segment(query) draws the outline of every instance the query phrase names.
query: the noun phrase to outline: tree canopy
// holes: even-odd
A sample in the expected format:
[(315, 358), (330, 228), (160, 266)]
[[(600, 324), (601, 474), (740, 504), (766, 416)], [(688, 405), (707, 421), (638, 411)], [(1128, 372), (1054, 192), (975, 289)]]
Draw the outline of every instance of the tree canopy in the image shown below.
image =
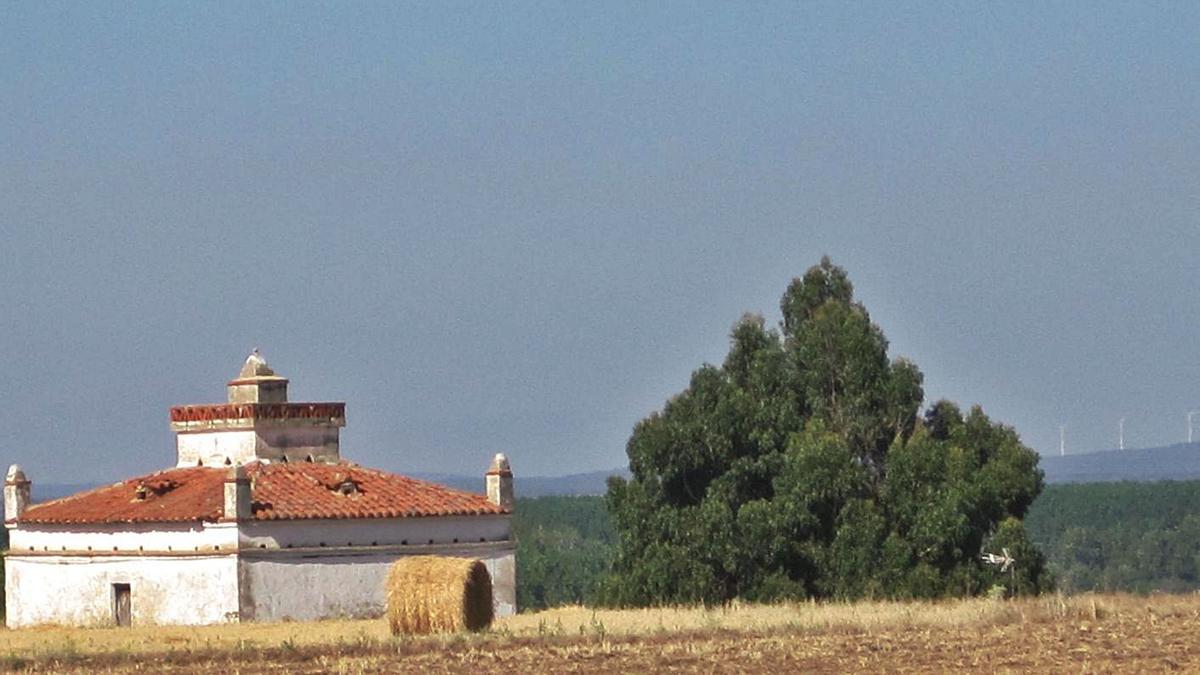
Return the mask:
[[(780, 329), (768, 328), (762, 316), (745, 315), (732, 328), (729, 352), (721, 366), (705, 364), (693, 373), (688, 387), (635, 426), (627, 447), (632, 479), (610, 479), (606, 500), (618, 534), (617, 553), (601, 596), (612, 604), (631, 605), (818, 597), (931, 597), (980, 593), (1001, 584), (1018, 593), (1039, 592), (1050, 584), (1043, 557), (1028, 540), (1021, 519), (1044, 485), (1035, 452), (1022, 444), (1012, 428), (992, 422), (977, 406), (965, 414), (953, 403), (939, 400), (922, 414), (924, 376), (912, 361), (888, 358), (886, 337), (855, 297), (846, 272), (826, 259), (790, 284), (781, 299)], [(1005, 574), (979, 561), (981, 553), (1005, 549), (1019, 562)]]

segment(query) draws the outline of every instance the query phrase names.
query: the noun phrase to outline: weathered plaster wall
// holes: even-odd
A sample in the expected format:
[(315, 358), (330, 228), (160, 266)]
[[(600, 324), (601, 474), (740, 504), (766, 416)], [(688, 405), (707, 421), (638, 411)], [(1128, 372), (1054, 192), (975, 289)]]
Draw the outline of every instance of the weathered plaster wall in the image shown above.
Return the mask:
[(5, 561), (7, 624), (10, 628), (49, 623), (96, 626), (113, 624), (113, 584), (124, 583), (130, 585), (132, 621), (134, 625), (163, 624), (207, 624), (238, 620), (237, 558), (233, 555), (178, 557), (148, 557), (27, 556), (9, 555)]
[(494, 516), (442, 517), (344, 520), (254, 521), (241, 523), (241, 540), (243, 548), (290, 548), (329, 546), (408, 545), (470, 543), (508, 541), (511, 537), (511, 515)]
[(141, 524), (88, 525), (88, 531), (78, 531), (79, 526), (23, 524), (9, 531), (10, 551), (17, 553), (36, 553), (72, 551), (84, 552), (93, 551), (99, 553), (118, 551), (127, 552), (172, 552), (235, 551), (238, 541), (238, 531), (235, 523), (190, 523), (173, 526), (163, 523)]
[(202, 463), (206, 466), (222, 466), (225, 458), (244, 463), (254, 459), (258, 441), (257, 434), (252, 430), (227, 431), (177, 434), (177, 466), (195, 466)]
[(278, 426), (264, 424), (253, 429), (206, 431), (177, 434), (177, 466), (195, 466), (202, 462), (206, 466), (222, 466), (227, 459), (233, 463), (245, 463), (261, 459), (280, 461), (285, 458), (290, 462), (317, 461), (336, 461), (339, 457), (339, 428), (335, 426), (298, 425)]
[[(373, 553), (369, 551), (335, 553), (274, 551), (260, 553), (261, 558), (250, 552), (243, 556), (240, 576), (243, 587), (241, 616), (247, 620), (266, 621), (291, 620), (311, 620), (329, 617), (373, 617), (382, 615), (387, 606), (384, 585), (390, 565), (402, 555), (395, 552)], [(470, 546), (448, 547), (415, 547), (414, 553), (482, 559), (492, 575), (497, 616), (515, 614), (515, 554), (509, 544), (476, 544)]]
[(134, 623), (196, 624), (243, 620), (304, 620), (337, 616), (378, 616), (385, 608), (384, 581), (390, 564), (403, 555), (447, 555), (483, 560), (491, 572), (498, 616), (515, 613), (515, 543), (511, 539), (511, 516), (459, 517), (297, 521), (251, 521), (178, 525), (150, 524), (90, 525), (88, 531), (76, 531), (69, 525), (24, 525), (10, 529), (11, 549), (5, 567), (10, 627), (46, 623), (101, 625), (112, 623), (112, 583), (129, 583), (131, 588)]

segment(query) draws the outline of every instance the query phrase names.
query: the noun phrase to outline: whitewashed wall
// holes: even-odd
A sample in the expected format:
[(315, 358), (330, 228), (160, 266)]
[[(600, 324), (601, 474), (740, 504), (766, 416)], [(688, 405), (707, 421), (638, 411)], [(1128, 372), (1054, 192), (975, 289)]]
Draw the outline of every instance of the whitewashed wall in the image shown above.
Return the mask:
[[(249, 552), (242, 558), (242, 618), (255, 621), (308, 620), (331, 617), (373, 617), (382, 615), (386, 607), (385, 582), (391, 564), (404, 554), (393, 551), (376, 553), (358, 552), (319, 553), (310, 551), (302, 553), (280, 551), (266, 552), (257, 557)], [(414, 547), (413, 554), (443, 555), (479, 559), (484, 562), (493, 578), (495, 612), (499, 617), (515, 614), (515, 555), (509, 544), (456, 547)]]
[(473, 516), (373, 519), (249, 521), (241, 523), (240, 534), (242, 548), (272, 548), (338, 546), (449, 544), (506, 541), (511, 538), (511, 516), (507, 515)]
[(235, 551), (238, 544), (238, 528), (236, 523), (197, 523), (172, 524), (167, 523), (123, 524), (92, 524), (82, 531), (79, 525), (24, 524), (9, 530), (10, 543), (9, 548), (13, 553), (80, 552), (196, 552)]
[(516, 612), (515, 542), (511, 540), (511, 516), (474, 516), (468, 517), (233, 522), (199, 524), (91, 525), (88, 531), (72, 530), (70, 525), (25, 525), (10, 529), (11, 547), (5, 566), (9, 626), (17, 627), (42, 623), (105, 625), (113, 623), (112, 583), (131, 584), (133, 623), (188, 624), (218, 623), (233, 620), (306, 620), (329, 617), (378, 617), (385, 609), (384, 581), (390, 564), (403, 555), (446, 555), (484, 560), (492, 577), (497, 616)]
[(242, 462), (250, 461), (255, 458), (255, 450), (258, 444), (258, 435), (252, 430), (199, 433), (181, 433), (177, 435), (177, 467), (195, 466), (202, 461), (207, 466), (222, 466), (226, 457)]
[(236, 555), (224, 555), (177, 557), (66, 556), (8, 556), (5, 561), (7, 625), (13, 628), (41, 624), (91, 625), (113, 625), (113, 584), (124, 583), (130, 585), (132, 625), (167, 624), (210, 624), (237, 620), (239, 608)]

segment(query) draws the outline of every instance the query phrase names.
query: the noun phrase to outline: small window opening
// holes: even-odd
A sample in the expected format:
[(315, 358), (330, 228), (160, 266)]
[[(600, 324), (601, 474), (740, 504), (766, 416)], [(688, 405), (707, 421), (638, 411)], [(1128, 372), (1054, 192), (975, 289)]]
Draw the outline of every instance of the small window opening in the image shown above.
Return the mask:
[(227, 457), (226, 456), (224, 463), (227, 466), (233, 465), (232, 464), (231, 458)]

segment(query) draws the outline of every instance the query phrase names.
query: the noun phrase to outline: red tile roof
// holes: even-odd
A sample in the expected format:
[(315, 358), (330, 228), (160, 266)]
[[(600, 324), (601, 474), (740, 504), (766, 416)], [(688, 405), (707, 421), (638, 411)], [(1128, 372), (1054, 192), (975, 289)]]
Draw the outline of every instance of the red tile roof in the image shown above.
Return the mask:
[[(254, 463), (245, 466), (251, 485), (253, 518), (263, 520), (383, 518), (504, 514), (511, 512), (488, 501), (483, 495), (456, 490), (441, 485), (343, 462), (332, 464), (310, 463)], [(219, 521), (222, 517), (227, 468), (190, 467), (170, 469), (32, 506), (17, 520), (22, 523), (110, 523)]]

